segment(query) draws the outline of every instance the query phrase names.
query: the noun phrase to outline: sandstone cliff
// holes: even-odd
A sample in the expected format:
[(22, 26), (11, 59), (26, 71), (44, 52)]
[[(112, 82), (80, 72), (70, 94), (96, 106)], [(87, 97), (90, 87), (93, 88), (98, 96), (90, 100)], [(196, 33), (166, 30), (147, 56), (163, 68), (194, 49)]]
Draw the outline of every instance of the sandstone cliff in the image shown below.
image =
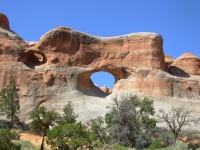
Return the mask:
[[(34, 43), (26, 42), (10, 29), (8, 18), (0, 12), (0, 89), (4, 88), (11, 78), (16, 80), (20, 88), (20, 99), (21, 111), (20, 120), (26, 120), (29, 112), (41, 105), (43, 105), (50, 109), (54, 109), (60, 112), (64, 106), (69, 100), (73, 102), (76, 110), (80, 115), (80, 120), (86, 120), (95, 116), (105, 114), (106, 110), (106, 106), (110, 104), (112, 95), (122, 91), (130, 91), (141, 96), (147, 96), (155, 99), (155, 104), (156, 108), (169, 107), (182, 104), (190, 107), (198, 112), (198, 108), (200, 105), (200, 57), (187, 53), (174, 60), (171, 56), (164, 55), (163, 48), (163, 41), (162, 36), (156, 33), (136, 33), (113, 37), (98, 37), (79, 32), (66, 27), (59, 27), (50, 31), (43, 35), (39, 41)], [(92, 74), (99, 71), (105, 71), (111, 73), (115, 78), (115, 84), (113, 90), (96, 87), (90, 78)], [(113, 94), (109, 95), (111, 90)]]

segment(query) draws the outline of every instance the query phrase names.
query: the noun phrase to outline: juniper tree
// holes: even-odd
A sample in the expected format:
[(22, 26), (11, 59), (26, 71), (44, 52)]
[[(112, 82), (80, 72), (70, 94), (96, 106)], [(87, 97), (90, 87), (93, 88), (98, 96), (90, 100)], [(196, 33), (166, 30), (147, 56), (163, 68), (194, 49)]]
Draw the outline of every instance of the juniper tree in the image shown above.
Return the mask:
[(88, 129), (87, 131), (87, 127), (81, 123), (76, 123), (76, 120), (78, 116), (79, 115), (75, 114), (73, 106), (71, 102), (72, 101), (69, 101), (63, 110), (63, 114), (61, 118), (61, 121), (54, 127), (50, 130), (47, 130), (47, 144), (52, 146), (51, 147), (51, 148), (56, 149), (61, 149), (59, 150), (68, 149), (80, 149), (88, 147), (90, 149), (92, 145), (93, 139), (94, 141), (94, 136)]
[(95, 138), (99, 140), (102, 144), (108, 144), (110, 140), (109, 131), (107, 126), (105, 126), (105, 118), (104, 118), (100, 116), (96, 117), (98, 118), (92, 119), (88, 122), (88, 126), (89, 125), (91, 131), (95, 136)]
[(19, 97), (18, 93), (20, 89), (18, 88), (16, 82), (14, 80), (10, 80), (9, 85), (5, 86), (7, 87), (3, 89), (2, 90), (0, 93), (0, 111), (1, 115), (5, 115), (7, 119), (10, 119), (10, 128), (13, 128), (14, 125), (19, 122), (18, 114), (20, 113)]
[(51, 128), (49, 127), (54, 127), (60, 120), (60, 116), (57, 112), (53, 111), (49, 111), (43, 106), (41, 107), (40, 107), (30, 113), (29, 115), (30, 117), (28, 118), (33, 120), (32, 121), (30, 124), (30, 130), (36, 133), (41, 134), (42, 134), (42, 141), (41, 145), (40, 150), (43, 150), (44, 148), (44, 137), (45, 139), (47, 129)]
[(0, 149), (3, 150), (19, 150), (21, 149), (21, 145), (15, 145), (13, 141), (14, 140), (18, 140), (20, 136), (17, 132), (13, 131), (10, 131), (10, 129), (0, 129)]
[(156, 120), (152, 118), (155, 112), (153, 105), (153, 100), (149, 100), (148, 98), (140, 99), (136, 96), (134, 96), (131, 94), (122, 94), (121, 96), (117, 97), (117, 96), (112, 99), (114, 103), (111, 107), (107, 115), (107, 122), (109, 122), (111, 138), (111, 142), (121, 144), (119, 145), (134, 147), (140, 148), (148, 145), (150, 142), (151, 131), (155, 128), (156, 124)]
[(75, 114), (73, 106), (71, 102), (72, 101), (68, 101), (67, 105), (64, 107), (63, 112), (61, 123), (61, 124), (72, 123), (76, 123), (76, 120), (78, 116), (79, 115)]
[(92, 149), (92, 145), (94, 138), (93, 134), (87, 130), (86, 126), (79, 122), (80, 123), (75, 123), (61, 124), (57, 126), (56, 126), (52, 129), (47, 131), (47, 144), (52, 146), (51, 147), (51, 148), (57, 150), (57, 149), (62, 150), (74, 149), (73, 150), (81, 149), (85, 148)]

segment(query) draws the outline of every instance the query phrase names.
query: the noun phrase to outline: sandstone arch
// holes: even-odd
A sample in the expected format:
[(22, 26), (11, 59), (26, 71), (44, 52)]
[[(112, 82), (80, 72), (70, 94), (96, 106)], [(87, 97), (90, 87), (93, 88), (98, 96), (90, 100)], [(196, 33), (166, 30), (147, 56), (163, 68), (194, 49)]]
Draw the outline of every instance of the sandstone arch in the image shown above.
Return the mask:
[[(110, 72), (115, 78), (115, 85), (112, 94), (125, 91), (130, 91), (142, 96), (146, 96), (155, 98), (155, 104), (158, 108), (165, 105), (168, 107), (184, 104), (192, 109), (195, 109), (199, 113), (200, 85), (200, 58), (188, 53), (175, 60), (168, 56), (164, 56), (163, 47), (163, 41), (162, 36), (156, 33), (134, 33), (113, 37), (100, 37), (87, 34), (64, 27), (55, 28), (43, 35), (39, 41), (33, 44), (26, 42), (15, 33), (9, 29), (9, 21), (6, 16), (0, 13), (0, 89), (4, 88), (11, 77), (16, 80), (20, 88), (20, 107), (21, 109), (20, 120), (23, 121), (27, 119), (27, 114), (36, 107), (43, 105), (49, 109), (55, 108), (55, 110), (61, 112), (63, 107), (69, 100), (75, 102), (76, 109), (80, 115), (80, 118), (85, 121), (90, 118), (105, 114), (107, 105), (110, 104), (112, 95), (108, 96), (95, 86), (89, 77), (94, 73), (100, 71)], [(183, 73), (190, 75), (186, 79)]]
[(103, 67), (101, 68), (95, 69), (84, 72), (79, 74), (78, 77), (78, 88), (81, 90), (90, 90), (95, 86), (91, 79), (90, 78), (91, 75), (96, 72), (102, 71), (107, 72), (113, 75), (115, 79), (115, 84), (118, 80), (122, 79), (126, 79), (130, 74), (130, 73), (126, 71), (123, 67), (119, 68), (120, 67)]
[(107, 91), (109, 91), (109, 89), (112, 89), (114, 85), (115, 81), (115, 79), (113, 75), (107, 72), (103, 71), (100, 71), (93, 73), (90, 77), (94, 84), (99, 87), (101, 88), (105, 88), (103, 89), (107, 88), (106, 92)]
[(44, 64), (47, 62), (47, 59), (45, 55), (42, 51), (32, 50), (28, 50), (30, 51), (26, 52), (24, 63), (25, 64), (28, 66), (36, 66)]

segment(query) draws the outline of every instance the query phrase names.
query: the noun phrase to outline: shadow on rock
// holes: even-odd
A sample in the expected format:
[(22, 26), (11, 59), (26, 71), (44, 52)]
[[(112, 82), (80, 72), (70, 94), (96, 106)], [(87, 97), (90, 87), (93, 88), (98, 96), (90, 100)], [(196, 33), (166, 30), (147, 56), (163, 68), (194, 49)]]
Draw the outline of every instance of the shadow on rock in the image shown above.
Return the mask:
[(178, 77), (182, 77), (187, 78), (191, 76), (186, 72), (180, 68), (179, 68), (175, 66), (170, 66), (168, 70), (169, 73), (173, 75)]
[(107, 93), (103, 92), (100, 88), (94, 85), (93, 85), (91, 89), (89, 90), (83, 90), (79, 89), (79, 91), (83, 93), (84, 95), (98, 97), (102, 98), (106, 97), (112, 93)]

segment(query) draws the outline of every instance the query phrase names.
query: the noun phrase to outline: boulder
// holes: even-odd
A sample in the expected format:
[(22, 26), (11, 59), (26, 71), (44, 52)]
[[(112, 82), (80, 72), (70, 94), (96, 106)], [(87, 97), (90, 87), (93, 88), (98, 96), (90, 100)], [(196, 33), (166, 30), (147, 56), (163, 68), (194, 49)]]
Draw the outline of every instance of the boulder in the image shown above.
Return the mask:
[(105, 93), (109, 93), (109, 88), (106, 86), (100, 87), (100, 89)]

